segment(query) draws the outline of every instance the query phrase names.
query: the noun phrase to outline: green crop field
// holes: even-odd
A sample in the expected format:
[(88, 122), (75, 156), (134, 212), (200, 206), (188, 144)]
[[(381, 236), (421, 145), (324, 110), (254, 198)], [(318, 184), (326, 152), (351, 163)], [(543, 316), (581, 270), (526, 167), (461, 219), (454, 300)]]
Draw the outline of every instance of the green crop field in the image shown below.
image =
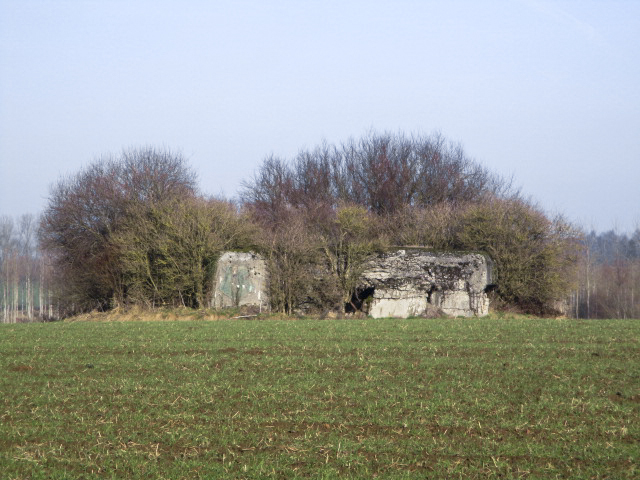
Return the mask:
[(640, 320), (593, 321), (495, 318), (491, 319), (325, 320), (250, 320), (135, 322), (83, 322), (0, 326), (0, 479), (115, 478), (553, 478), (640, 478)]

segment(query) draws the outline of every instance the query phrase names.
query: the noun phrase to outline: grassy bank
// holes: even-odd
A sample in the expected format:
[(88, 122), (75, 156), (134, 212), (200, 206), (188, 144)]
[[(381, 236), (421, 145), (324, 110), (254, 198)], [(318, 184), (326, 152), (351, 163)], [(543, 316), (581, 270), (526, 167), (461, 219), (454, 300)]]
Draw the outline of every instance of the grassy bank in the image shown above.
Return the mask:
[(637, 478), (640, 472), (635, 463), (640, 456), (640, 322), (628, 320), (592, 321), (515, 319), (380, 320), (239, 320), (212, 321), (106, 322), (0, 325), (0, 470), (2, 478), (372, 478)]

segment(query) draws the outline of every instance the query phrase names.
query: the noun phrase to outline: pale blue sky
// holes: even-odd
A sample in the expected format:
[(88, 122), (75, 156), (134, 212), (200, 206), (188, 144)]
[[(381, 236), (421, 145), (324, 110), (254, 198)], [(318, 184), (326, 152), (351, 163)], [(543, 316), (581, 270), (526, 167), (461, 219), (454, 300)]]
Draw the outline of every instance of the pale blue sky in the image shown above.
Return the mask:
[(154, 145), (183, 152), (198, 173), (203, 192), (234, 196), (242, 179), (250, 177), (267, 154), (291, 157), (301, 148), (358, 137), (370, 130), (426, 134), (436, 131), (463, 145), (468, 154), (495, 172), (509, 176), (550, 213), (560, 212), (587, 229), (629, 231), (640, 224), (640, 0), (572, 1), (521, 0), (371, 1), (0, 0), (0, 214), (39, 213), (45, 206), (49, 185), (62, 175), (71, 174), (97, 157), (133, 146)]

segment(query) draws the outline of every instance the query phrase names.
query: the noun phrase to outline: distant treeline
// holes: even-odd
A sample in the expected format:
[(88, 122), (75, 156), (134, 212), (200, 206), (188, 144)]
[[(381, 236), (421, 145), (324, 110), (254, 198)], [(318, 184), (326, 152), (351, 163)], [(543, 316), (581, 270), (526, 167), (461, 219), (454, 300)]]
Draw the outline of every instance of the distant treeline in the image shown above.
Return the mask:
[(598, 234), (593, 231), (583, 237), (583, 253), (580, 258), (578, 287), (572, 297), (573, 315), (582, 318), (640, 318), (640, 227), (630, 235), (617, 233), (613, 231)]
[[(513, 188), (510, 181), (492, 173), (468, 157), (460, 146), (446, 141), (441, 135), (411, 136), (372, 133), (356, 140), (304, 150), (292, 159), (267, 157), (252, 177), (243, 183), (238, 201), (208, 197), (199, 192), (195, 175), (181, 155), (151, 148), (124, 151), (120, 156), (101, 158), (74, 175), (60, 179), (51, 190), (48, 205), (38, 221), (13, 230), (11, 219), (2, 218), (1, 258), (4, 319), (63, 316), (90, 310), (107, 310), (129, 305), (206, 308), (209, 304), (216, 261), (223, 250), (256, 250), (268, 258), (271, 309), (287, 313), (308, 310), (342, 312), (359, 304), (355, 284), (367, 259), (390, 246), (411, 245), (441, 250), (473, 250), (488, 253), (496, 264), (497, 289), (492, 293), (494, 308), (542, 314), (556, 314), (570, 305), (570, 313), (582, 316), (628, 316), (630, 306), (638, 302), (630, 285), (623, 312), (618, 304), (609, 311), (604, 289), (606, 277), (612, 295), (621, 293), (612, 286), (637, 284), (637, 275), (626, 274), (624, 283), (606, 268), (634, 270), (638, 259), (609, 246), (612, 241), (627, 245), (632, 240), (609, 234), (586, 236), (560, 216), (552, 218)], [(21, 240), (27, 228), (30, 240)]]
[(623, 259), (630, 261), (640, 260), (640, 226), (630, 235), (623, 233), (617, 233), (612, 230), (599, 234), (594, 231), (592, 231), (584, 237), (584, 243), (594, 261), (598, 263), (613, 263), (618, 260)]
[(37, 237), (38, 219), (30, 214), (24, 214), (15, 221), (12, 217), (4, 216), (0, 217), (0, 321), (13, 323), (24, 321), (45, 320), (59, 317), (59, 313), (54, 304), (53, 289), (51, 271), (51, 263), (39, 246)]

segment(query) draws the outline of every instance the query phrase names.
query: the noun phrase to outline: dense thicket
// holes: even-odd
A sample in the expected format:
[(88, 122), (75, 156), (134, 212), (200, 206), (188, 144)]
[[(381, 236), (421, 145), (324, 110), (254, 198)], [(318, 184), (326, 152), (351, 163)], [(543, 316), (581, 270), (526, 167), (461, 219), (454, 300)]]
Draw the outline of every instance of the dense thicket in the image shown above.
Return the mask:
[(272, 280), (270, 286), (272, 300), (282, 298), (282, 302), (273, 302), (273, 307), (280, 311), (289, 313), (300, 309), (325, 312), (330, 311), (344, 312), (345, 307), (352, 303), (358, 279), (368, 259), (383, 248), (387, 242), (377, 217), (359, 205), (341, 205), (332, 210), (317, 209), (308, 211), (302, 208), (289, 208), (283, 211), (281, 217), (284, 221), (271, 225), (262, 220), (258, 221), (263, 236), (267, 241), (263, 248), (269, 260)]
[(244, 184), (242, 198), (262, 228), (277, 237), (283, 228), (282, 218), (295, 218), (307, 236), (303, 242), (308, 245), (319, 242), (315, 249), (327, 254), (314, 257), (332, 272), (343, 302), (348, 302), (355, 292), (351, 274), (358, 275), (357, 266), (385, 245), (414, 245), (447, 250), (461, 249), (487, 252), (497, 264), (497, 298), (502, 304), (538, 313), (551, 310), (568, 295), (577, 278), (574, 272), (578, 254), (577, 231), (561, 218), (549, 219), (539, 208), (519, 196), (508, 181), (492, 173), (468, 157), (460, 146), (446, 142), (441, 135), (408, 137), (397, 135), (372, 133), (359, 140), (351, 140), (338, 146), (324, 144), (315, 149), (301, 152), (291, 161), (268, 157), (252, 179)]
[(98, 160), (75, 175), (61, 180), (52, 189), (49, 202), (41, 221), (40, 238), (42, 245), (51, 255), (55, 271), (60, 278), (58, 294), (68, 309), (74, 311), (113, 308), (125, 304), (203, 306), (211, 282), (213, 265), (222, 249), (239, 247), (244, 238), (241, 232), (250, 227), (241, 221), (235, 208), (226, 201), (205, 199), (198, 196), (195, 176), (181, 156), (170, 152), (148, 148), (123, 152), (119, 157)]

